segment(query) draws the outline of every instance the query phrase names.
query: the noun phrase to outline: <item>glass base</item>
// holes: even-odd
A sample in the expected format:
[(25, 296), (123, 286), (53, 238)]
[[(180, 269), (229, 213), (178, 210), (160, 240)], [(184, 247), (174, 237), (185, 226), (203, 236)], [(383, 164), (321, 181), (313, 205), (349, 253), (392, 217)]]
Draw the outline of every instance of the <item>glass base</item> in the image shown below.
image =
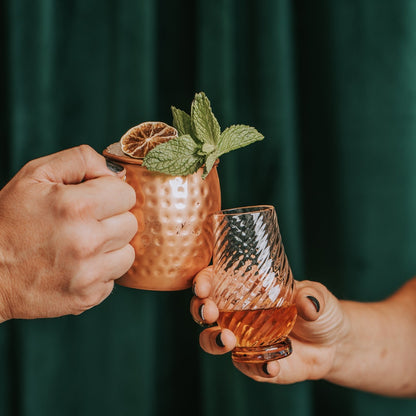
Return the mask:
[(270, 346), (260, 347), (236, 347), (232, 352), (232, 357), (233, 361), (237, 362), (248, 363), (260, 363), (277, 360), (289, 356), (292, 352), (292, 345), (289, 337), (281, 340), (275, 344)]

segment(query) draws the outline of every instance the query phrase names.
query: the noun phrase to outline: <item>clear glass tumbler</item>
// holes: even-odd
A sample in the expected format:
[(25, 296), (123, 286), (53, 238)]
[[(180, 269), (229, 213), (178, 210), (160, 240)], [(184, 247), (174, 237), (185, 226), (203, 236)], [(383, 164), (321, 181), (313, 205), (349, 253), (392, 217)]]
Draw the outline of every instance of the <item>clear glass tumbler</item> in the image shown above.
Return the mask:
[(296, 320), (297, 312), (293, 299), (293, 291), (294, 281), (281, 239), (276, 212), (273, 206), (266, 205), (227, 209), (213, 214), (214, 243), (213, 260), (214, 273), (212, 299), (217, 303), (220, 313), (217, 321), (219, 326), (233, 331), (237, 339), (237, 345), (232, 352), (232, 359), (237, 362), (263, 362), (280, 359), (291, 354), (292, 346), (288, 336)]

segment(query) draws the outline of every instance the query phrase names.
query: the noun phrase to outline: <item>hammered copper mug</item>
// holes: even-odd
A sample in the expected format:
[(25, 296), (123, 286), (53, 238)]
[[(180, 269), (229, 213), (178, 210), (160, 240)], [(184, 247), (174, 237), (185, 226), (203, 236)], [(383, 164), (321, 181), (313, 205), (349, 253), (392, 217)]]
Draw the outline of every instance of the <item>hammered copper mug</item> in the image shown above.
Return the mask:
[(135, 159), (123, 154), (118, 142), (107, 147), (103, 152), (105, 157), (123, 166), (126, 170), (126, 181), (136, 190), (136, 203), (131, 212), (136, 216), (139, 226), (138, 232), (131, 242), (136, 254), (134, 263), (127, 273), (116, 281), (118, 284), (132, 288), (161, 291), (172, 291), (185, 289), (191, 287), (193, 276), (211, 262), (213, 246), (213, 237), (209, 219), (209, 215), (221, 208), (220, 184), (216, 164), (206, 178), (202, 180), (202, 168), (192, 175), (184, 176), (172, 176), (148, 171), (142, 164), (142, 159)]

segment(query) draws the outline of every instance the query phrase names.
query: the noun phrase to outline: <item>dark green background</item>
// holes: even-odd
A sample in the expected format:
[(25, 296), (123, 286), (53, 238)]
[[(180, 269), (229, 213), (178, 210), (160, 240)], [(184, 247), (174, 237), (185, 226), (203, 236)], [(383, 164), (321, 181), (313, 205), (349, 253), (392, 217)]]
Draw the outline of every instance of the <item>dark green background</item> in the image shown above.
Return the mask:
[[(3, 185), (27, 160), (86, 142), (99, 151), (119, 138), (129, 127), (147, 120), (171, 121), (170, 104), (188, 110), (195, 91), (205, 91), (222, 126), (237, 123), (253, 124), (267, 139), (223, 158), (219, 167), (224, 207), (270, 203), (276, 205), (286, 249), (296, 278), (322, 281), (339, 297), (361, 300), (376, 300), (388, 295), (416, 272), (416, 2), (412, 0), (338, 0), (334, 1), (244, 0), (136, 0), (4, 0), (0, 1), (1, 58), (1, 180)], [(321, 381), (282, 386), (255, 383), (234, 370), (229, 356), (212, 357), (199, 350), (197, 328), (188, 311), (190, 292), (154, 293), (118, 287), (102, 305), (80, 316), (46, 320), (8, 322), (0, 326), (0, 416), (164, 415), (189, 414), (208, 416), (285, 415), (289, 416), (330, 415), (416, 415), (416, 401), (384, 398), (339, 387)]]

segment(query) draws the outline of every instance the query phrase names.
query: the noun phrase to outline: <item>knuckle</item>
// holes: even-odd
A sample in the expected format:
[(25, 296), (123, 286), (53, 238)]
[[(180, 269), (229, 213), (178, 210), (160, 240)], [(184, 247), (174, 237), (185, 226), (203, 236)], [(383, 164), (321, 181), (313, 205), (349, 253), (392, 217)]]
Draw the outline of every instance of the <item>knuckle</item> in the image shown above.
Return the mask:
[(88, 310), (96, 306), (100, 303), (101, 298), (99, 296), (95, 295), (87, 295), (89, 296), (84, 296), (81, 300), (81, 304), (80, 306), (83, 311)]
[(77, 315), (79, 315), (97, 305), (91, 300), (91, 299), (80, 296), (77, 297), (77, 298), (73, 300), (72, 309), (72, 314)]
[(66, 198), (61, 205), (61, 212), (64, 217), (68, 218), (84, 218), (91, 212), (92, 206), (91, 202), (87, 200), (83, 199), (79, 199), (75, 200)]
[(73, 298), (74, 300), (73, 304), (75, 313), (77, 312), (81, 313), (97, 305), (103, 301), (110, 294), (113, 289), (114, 284), (113, 282), (109, 282), (105, 284), (97, 282), (97, 276), (93, 274), (89, 276), (85, 275), (77, 283), (73, 288)]
[(85, 300), (78, 300), (74, 305), (74, 310), (73, 314), (75, 315), (79, 315), (88, 310), (92, 308), (98, 304), (99, 303), (96, 304), (88, 300), (84, 301)]
[(38, 167), (38, 163), (37, 160), (31, 160), (25, 164), (20, 168), (20, 172), (22, 175), (26, 175), (31, 174), (34, 170), (34, 169)]
[(43, 160), (41, 159), (35, 159), (28, 162), (21, 168), (19, 173), (23, 176), (25, 176), (33, 178), (43, 177), (45, 173), (45, 163), (41, 161)]
[(60, 246), (64, 248), (66, 252), (66, 257), (73, 265), (78, 270), (82, 269), (86, 260), (91, 259), (98, 254), (99, 254), (104, 244), (98, 233), (98, 229), (96, 233), (93, 228), (84, 223), (75, 224), (71, 223), (62, 229), (64, 230), (60, 235)]
[(90, 199), (76, 199), (78, 200), (70, 201), (67, 205), (69, 212), (67, 209), (66, 213), (77, 218), (82, 218), (82, 219), (90, 217), (92, 213), (94, 204), (92, 200)]
[(91, 205), (88, 201), (82, 200), (74, 200), (69, 193), (64, 190), (58, 184), (55, 197), (50, 207), (51, 215), (55, 217), (55, 224), (58, 224), (55, 235), (59, 236), (59, 246), (66, 250), (67, 258), (78, 261), (92, 256), (98, 252), (103, 244), (102, 235), (96, 222), (91, 220)]
[(58, 184), (55, 188), (55, 194), (54, 203), (52, 206), (58, 218), (65, 220), (84, 219), (91, 218), (93, 213), (94, 207), (94, 203), (93, 198), (74, 198), (74, 196), (68, 189)]
[(75, 148), (80, 154), (83, 158), (87, 159), (91, 156), (96, 154), (95, 150), (90, 146), (86, 144), (81, 144)]
[(75, 238), (71, 242), (71, 254), (76, 260), (80, 260), (90, 258), (96, 254), (101, 246), (94, 237), (87, 233), (80, 233), (85, 234)]
[(97, 274), (92, 270), (80, 272), (77, 276), (72, 279), (70, 288), (73, 295), (77, 297), (82, 298), (88, 296), (91, 291), (91, 288), (94, 284), (97, 278)]
[(98, 158), (104, 160), (104, 157), (100, 155), (90, 146), (86, 144), (82, 144), (73, 148), (73, 150), (78, 153), (79, 159), (81, 160), (85, 167), (86, 170), (91, 161)]

